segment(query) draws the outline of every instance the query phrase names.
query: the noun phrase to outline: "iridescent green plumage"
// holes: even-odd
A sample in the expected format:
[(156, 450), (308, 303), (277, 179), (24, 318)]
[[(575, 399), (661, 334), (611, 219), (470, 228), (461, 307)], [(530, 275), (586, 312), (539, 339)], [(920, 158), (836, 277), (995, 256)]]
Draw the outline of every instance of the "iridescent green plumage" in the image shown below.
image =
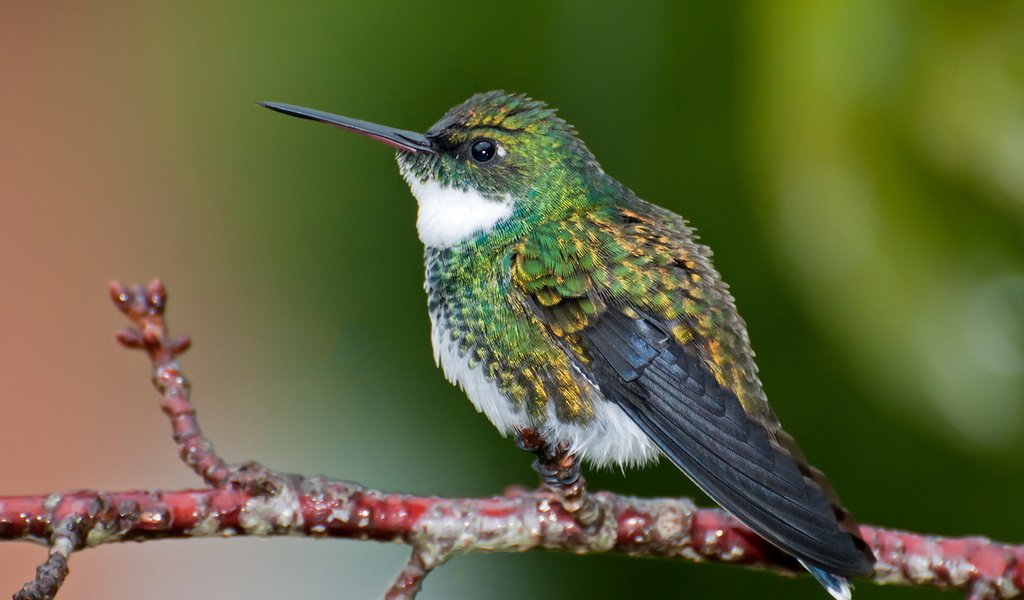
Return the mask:
[(415, 177), (425, 173), (454, 185), (467, 181), (485, 194), (498, 196), (510, 193), (518, 199), (511, 219), (447, 249), (427, 249), (428, 287), (435, 290), (432, 302), (447, 300), (453, 304), (446, 320), (462, 349), (472, 355), (516, 402), (530, 408), (531, 414), (542, 421), (547, 402), (553, 402), (560, 417), (584, 422), (592, 413), (589, 399), (576, 388), (572, 361), (590, 362), (579, 341), (579, 331), (598, 318), (611, 304), (642, 311), (665, 321), (675, 338), (698, 353), (721, 383), (737, 395), (751, 414), (774, 420), (761, 391), (743, 323), (736, 313), (731, 296), (708, 260), (711, 251), (694, 241), (692, 231), (680, 216), (643, 201), (603, 172), (572, 129), (541, 104), (522, 97), (493, 93), (481, 95), (450, 111), (427, 135), (441, 136), (453, 148), (485, 133), (502, 144), (517, 162), (503, 171), (472, 172), (471, 164), (432, 154), (398, 154), (404, 168)]
[(660, 451), (719, 503), (768, 540), (797, 557), (837, 599), (850, 595), (844, 577), (869, 574), (873, 557), (823, 474), (809, 466), (792, 438), (783, 432), (763, 393), (744, 324), (727, 289), (710, 262), (710, 253), (680, 216), (642, 200), (605, 173), (572, 128), (541, 103), (522, 96), (493, 92), (475, 96), (453, 109), (424, 135), (285, 105), (270, 105), (272, 109), (354, 130), (397, 147), (400, 168), (419, 203), (418, 232), (426, 247), (426, 284), (435, 353), (446, 374), (503, 433), (535, 437), (594, 463), (626, 465), (643, 462)]

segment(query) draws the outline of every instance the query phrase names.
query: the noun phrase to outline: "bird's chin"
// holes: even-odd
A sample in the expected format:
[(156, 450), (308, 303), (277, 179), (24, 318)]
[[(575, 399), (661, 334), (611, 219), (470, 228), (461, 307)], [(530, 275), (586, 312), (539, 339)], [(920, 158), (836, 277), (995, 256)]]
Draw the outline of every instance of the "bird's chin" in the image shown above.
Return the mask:
[(396, 151), (396, 161), (403, 179), (412, 187), (414, 183), (425, 184), (436, 180), (441, 166), (438, 162), (437, 155), (424, 153), (413, 153)]
[(398, 165), (400, 173), (404, 180), (411, 186), (413, 181), (424, 183), (429, 179), (422, 174), (422, 169), (418, 167), (415, 155), (406, 152), (396, 151), (396, 161)]

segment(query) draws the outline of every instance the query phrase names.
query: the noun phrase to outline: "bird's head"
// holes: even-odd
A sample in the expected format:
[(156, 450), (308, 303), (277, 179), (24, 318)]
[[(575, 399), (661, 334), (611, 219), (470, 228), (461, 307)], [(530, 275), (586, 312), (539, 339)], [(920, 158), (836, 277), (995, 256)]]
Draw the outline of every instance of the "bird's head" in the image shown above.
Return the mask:
[(475, 95), (453, 108), (424, 134), (392, 128), (350, 118), (285, 104), (261, 103), (266, 107), (287, 114), (326, 123), (350, 130), (385, 143), (395, 148), (400, 169), (420, 205), (418, 224), (421, 239), (430, 247), (448, 247), (502, 225), (507, 226), (552, 216), (587, 201), (587, 182), (602, 173), (594, 158), (572, 128), (545, 104), (522, 95), (493, 91)]

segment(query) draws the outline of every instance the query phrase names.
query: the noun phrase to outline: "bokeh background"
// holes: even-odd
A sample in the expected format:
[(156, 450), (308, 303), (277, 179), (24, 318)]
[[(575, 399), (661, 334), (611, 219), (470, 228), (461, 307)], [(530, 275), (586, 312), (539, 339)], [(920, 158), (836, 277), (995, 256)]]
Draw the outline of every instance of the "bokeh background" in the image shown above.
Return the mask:
[[(106, 298), (106, 280), (162, 277), (170, 288), (172, 329), (193, 335), (196, 346), (184, 359), (204, 427), (228, 460), (258, 459), (273, 467), (423, 494), (486, 495), (535, 480), (528, 459), (495, 432), (441, 376), (432, 362), (412, 201), (386, 148), (335, 130), (257, 109), (255, 100), (287, 101), (423, 131), (451, 105), (492, 87), (527, 92), (560, 107), (608, 170), (644, 197), (687, 215), (710, 244), (748, 322), (769, 396), (785, 424), (863, 522), (923, 531), (1024, 541), (1024, 216), (1024, 5), (1019, 2), (874, 1), (660, 2), (523, 1), (503, 4), (418, 2), (23, 2), (0, 0), (0, 399), (5, 417), (0, 443), (0, 495), (75, 489), (181, 488), (199, 483), (178, 461), (142, 356), (118, 349), (111, 336), (123, 323)], [(231, 539), (177, 541), (105, 547), (75, 555), (63, 598), (371, 598), (379, 595), (406, 556), (403, 547), (341, 541)], [(430, 577), (422, 598), (823, 598), (814, 582), (716, 565), (533, 553), (459, 557)], [(593, 485), (635, 495), (700, 495), (684, 478), (665, 465), (639, 472), (592, 474)], [(0, 591), (15, 592), (45, 554), (39, 546), (0, 544)], [(857, 598), (940, 598), (940, 592), (863, 586)]]

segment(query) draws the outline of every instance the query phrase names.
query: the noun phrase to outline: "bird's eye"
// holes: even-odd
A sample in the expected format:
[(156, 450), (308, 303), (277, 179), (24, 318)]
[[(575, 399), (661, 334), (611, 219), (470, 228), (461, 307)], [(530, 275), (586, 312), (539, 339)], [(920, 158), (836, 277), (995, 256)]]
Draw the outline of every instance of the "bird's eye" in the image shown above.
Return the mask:
[(486, 139), (481, 139), (474, 142), (471, 147), (471, 155), (474, 161), (478, 163), (485, 163), (491, 161), (497, 153), (497, 145), (493, 141)]

